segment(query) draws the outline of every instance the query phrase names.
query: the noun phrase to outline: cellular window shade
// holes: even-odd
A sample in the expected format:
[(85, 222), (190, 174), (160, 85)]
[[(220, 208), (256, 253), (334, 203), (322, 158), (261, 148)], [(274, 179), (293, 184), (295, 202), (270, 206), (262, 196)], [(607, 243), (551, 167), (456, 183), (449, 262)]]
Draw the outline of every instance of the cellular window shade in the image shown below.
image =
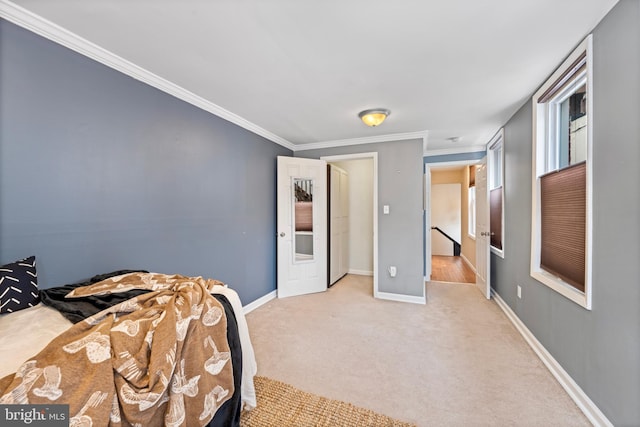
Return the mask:
[(502, 201), (503, 193), (502, 186), (501, 186), (490, 191), (490, 229), (491, 235), (490, 240), (490, 244), (494, 247), (501, 250), (502, 248)]
[(555, 275), (580, 291), (585, 291), (586, 201), (586, 161), (557, 171), (549, 173), (541, 177), (540, 193), (541, 207), (541, 238), (540, 267), (544, 270)]

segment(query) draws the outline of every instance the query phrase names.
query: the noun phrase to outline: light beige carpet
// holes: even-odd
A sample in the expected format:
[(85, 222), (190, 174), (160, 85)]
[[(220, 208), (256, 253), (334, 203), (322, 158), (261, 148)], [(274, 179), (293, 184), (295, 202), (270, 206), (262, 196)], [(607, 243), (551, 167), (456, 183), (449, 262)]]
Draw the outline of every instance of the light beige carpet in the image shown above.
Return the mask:
[(257, 359), (259, 375), (279, 380), (305, 391), (345, 402), (421, 426), (589, 426), (589, 422), (525, 342), (494, 301), (485, 299), (473, 285), (430, 282), (427, 286), (427, 305), (422, 305), (373, 299), (371, 277), (349, 275), (326, 292), (310, 295), (273, 300), (246, 315)]
[(285, 427), (289, 426), (296, 427), (415, 427), (415, 424), (405, 423), (367, 409), (357, 407), (349, 403), (323, 397), (302, 391), (288, 384), (267, 378), (258, 376), (255, 380), (258, 406), (251, 411), (243, 412), (241, 420), (241, 427)]

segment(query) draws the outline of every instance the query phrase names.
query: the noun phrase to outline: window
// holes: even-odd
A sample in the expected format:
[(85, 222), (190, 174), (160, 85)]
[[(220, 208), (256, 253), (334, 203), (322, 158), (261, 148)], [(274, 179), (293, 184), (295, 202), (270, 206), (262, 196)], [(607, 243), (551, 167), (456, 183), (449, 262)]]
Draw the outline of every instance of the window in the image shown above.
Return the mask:
[(502, 128), (492, 139), (488, 144), (488, 154), (489, 174), (488, 185), (490, 209), (490, 230), (491, 236), (490, 241), (491, 247), (491, 251), (504, 258), (504, 240), (503, 236), (504, 224), (504, 156), (503, 142), (504, 138), (504, 133)]
[(469, 180), (468, 197), (468, 233), (470, 237), (475, 238), (476, 218), (476, 206), (475, 171), (475, 166), (469, 166), (468, 169)]
[(591, 189), (592, 99), (591, 58), (592, 40), (590, 35), (567, 59), (533, 97), (533, 143), (531, 276), (537, 280), (587, 309), (591, 309), (591, 273), (590, 269), (591, 249), (590, 231), (591, 227)]

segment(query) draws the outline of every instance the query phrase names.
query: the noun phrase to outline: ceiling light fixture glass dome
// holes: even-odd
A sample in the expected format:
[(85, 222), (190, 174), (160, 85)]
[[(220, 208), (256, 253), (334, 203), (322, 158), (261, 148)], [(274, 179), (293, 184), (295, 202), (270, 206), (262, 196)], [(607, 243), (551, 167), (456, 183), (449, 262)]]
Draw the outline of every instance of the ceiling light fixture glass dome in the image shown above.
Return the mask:
[(376, 109), (371, 109), (365, 110), (359, 113), (360, 118), (366, 125), (371, 127), (375, 127), (381, 124), (386, 118), (390, 114), (390, 110), (386, 109), (378, 108)]

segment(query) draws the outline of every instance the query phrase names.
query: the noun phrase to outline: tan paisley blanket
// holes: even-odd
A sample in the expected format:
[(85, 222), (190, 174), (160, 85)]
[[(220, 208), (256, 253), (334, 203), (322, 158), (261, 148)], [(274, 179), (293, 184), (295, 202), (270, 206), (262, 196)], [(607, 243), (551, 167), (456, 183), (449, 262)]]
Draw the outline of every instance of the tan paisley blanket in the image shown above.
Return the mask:
[(78, 288), (67, 297), (104, 294), (134, 289), (147, 289), (152, 291), (109, 308), (76, 324), (52, 341), (45, 349), (22, 365), (16, 373), (0, 380), (0, 404), (69, 404), (70, 426), (106, 425), (119, 426), (181, 426), (206, 425), (212, 418), (218, 407), (232, 396), (234, 390), (230, 352), (226, 336), (226, 318), (222, 306), (208, 292), (218, 281), (174, 275), (170, 276), (153, 273), (134, 273), (114, 277), (90, 286)]

